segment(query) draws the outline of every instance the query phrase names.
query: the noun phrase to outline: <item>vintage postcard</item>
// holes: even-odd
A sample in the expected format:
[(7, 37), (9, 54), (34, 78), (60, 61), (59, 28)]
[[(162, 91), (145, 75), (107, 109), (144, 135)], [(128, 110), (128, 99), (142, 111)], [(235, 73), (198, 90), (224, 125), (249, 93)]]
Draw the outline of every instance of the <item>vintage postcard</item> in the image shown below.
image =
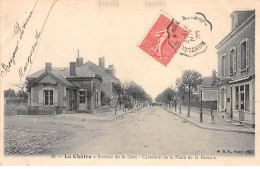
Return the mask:
[(259, 112), (259, 56), (259, 45), (258, 18), (260, 1), (256, 0), (136, 0), (1, 0), (0, 4), (0, 114), (0, 165), (177, 165), (260, 165)]

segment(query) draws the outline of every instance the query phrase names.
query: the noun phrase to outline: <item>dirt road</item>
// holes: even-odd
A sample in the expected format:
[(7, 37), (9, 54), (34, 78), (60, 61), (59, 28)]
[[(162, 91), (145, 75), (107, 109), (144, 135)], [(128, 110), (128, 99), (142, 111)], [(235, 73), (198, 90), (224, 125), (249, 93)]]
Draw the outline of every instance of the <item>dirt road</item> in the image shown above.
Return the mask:
[(106, 121), (102, 119), (89, 119), (85, 116), (73, 119), (71, 115), (56, 117), (54, 121), (49, 118), (38, 119), (38, 124), (34, 124), (45, 131), (49, 130), (59, 134), (64, 134), (62, 139), (58, 143), (46, 148), (37, 154), (48, 155), (53, 154), (63, 156), (67, 154), (104, 155), (176, 155), (185, 155), (189, 154), (193, 155), (197, 154), (222, 155), (246, 155), (247, 150), (254, 150), (254, 135), (241, 133), (214, 131), (202, 129), (184, 121), (180, 118), (159, 107), (145, 107), (140, 110), (130, 113), (112, 121)]

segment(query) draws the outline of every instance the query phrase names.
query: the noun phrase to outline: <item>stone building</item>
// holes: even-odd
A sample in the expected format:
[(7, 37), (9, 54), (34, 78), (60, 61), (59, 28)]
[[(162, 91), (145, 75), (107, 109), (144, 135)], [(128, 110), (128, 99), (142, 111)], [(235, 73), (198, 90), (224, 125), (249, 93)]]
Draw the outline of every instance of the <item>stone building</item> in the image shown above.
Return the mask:
[(92, 112), (96, 107), (101, 105), (101, 89), (102, 77), (92, 71), (87, 67), (83, 65), (83, 58), (78, 57), (75, 62), (70, 62), (70, 67), (57, 68), (53, 68), (51, 63), (46, 63), (45, 69), (43, 69), (30, 75), (27, 77), (28, 85), (28, 99), (29, 113), (34, 114), (44, 114), (65, 113), (69, 111), (84, 112)]
[(219, 80), (218, 85), (218, 108), (219, 112), (225, 113), (231, 120), (239, 122), (245, 125), (255, 126), (255, 10), (250, 11), (234, 11), (231, 15), (231, 32), (222, 40), (219, 43), (216, 47), (218, 51), (218, 76)]

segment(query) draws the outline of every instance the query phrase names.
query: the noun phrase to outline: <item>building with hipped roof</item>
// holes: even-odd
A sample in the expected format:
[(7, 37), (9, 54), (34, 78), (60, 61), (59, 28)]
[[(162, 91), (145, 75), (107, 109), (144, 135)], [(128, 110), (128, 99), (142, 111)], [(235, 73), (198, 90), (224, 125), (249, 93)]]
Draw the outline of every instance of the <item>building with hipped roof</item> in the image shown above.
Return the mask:
[(216, 47), (218, 51), (218, 80), (218, 111), (226, 114), (226, 117), (243, 125), (255, 126), (255, 10), (251, 10), (247, 11), (235, 11), (231, 13), (231, 32), (218, 43)]
[(101, 105), (100, 97), (101, 97), (100, 85), (102, 82), (102, 77), (98, 75), (93, 72), (87, 67), (77, 67), (75, 62), (70, 62), (70, 66), (63, 68), (52, 68), (52, 63), (46, 63), (44, 67), (46, 68), (34, 73), (27, 77), (28, 85), (28, 99), (29, 113), (34, 114), (43, 114), (64, 113), (69, 111), (86, 112), (93, 112), (94, 107)]
[(101, 92), (102, 90), (106, 98), (111, 99), (113, 94), (112, 87), (113, 82), (120, 82), (118, 78), (115, 75), (115, 69), (113, 65), (109, 65), (109, 67), (105, 69), (105, 58), (99, 58), (99, 65), (89, 61), (84, 64), (84, 59), (78, 55), (75, 62), (70, 62), (70, 66), (68, 67), (53, 68), (51, 63), (45, 63), (45, 68), (32, 74), (27, 77), (28, 85), (27, 84), (28, 92), (28, 99), (29, 113), (34, 114), (43, 114), (64, 113), (72, 111), (81, 112), (92, 112), (97, 107), (101, 105)]

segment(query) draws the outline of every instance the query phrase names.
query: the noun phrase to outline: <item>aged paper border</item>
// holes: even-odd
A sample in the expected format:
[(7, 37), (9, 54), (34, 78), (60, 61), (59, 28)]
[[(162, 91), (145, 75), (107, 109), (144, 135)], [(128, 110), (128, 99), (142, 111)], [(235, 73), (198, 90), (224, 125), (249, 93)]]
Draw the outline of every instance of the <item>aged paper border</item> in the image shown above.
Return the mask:
[[(93, 160), (75, 159), (71, 159), (67, 160), (63, 158), (57, 159), (52, 159), (49, 157), (34, 157), (30, 156), (26, 157), (8, 157), (3, 155), (3, 131), (4, 117), (3, 113), (4, 109), (3, 90), (1, 89), (0, 97), (1, 99), (0, 105), (1, 111), (0, 121), (1, 127), (0, 125), (1, 130), (0, 137), (1, 135), (0, 144), (1, 142), (0, 155), (0, 165), (70, 165), (87, 165), (94, 166), (99, 165), (97, 166), (112, 165), (124, 165), (122, 166), (129, 165), (129, 166), (136, 165), (163, 165), (167, 166), (172, 165), (183, 165), (187, 166), (192, 165), (249, 165), (260, 165), (260, 130), (259, 124), (260, 120), (260, 114), (258, 113), (260, 110), (260, 104), (259, 100), (260, 96), (259, 76), (260, 72), (260, 68), (257, 66), (255, 66), (256, 74), (255, 97), (255, 102), (256, 108), (255, 106), (256, 113), (255, 117), (256, 121), (255, 140), (255, 158), (249, 157), (251, 158), (245, 157), (219, 157), (215, 160), (128, 160), (121, 160), (123, 159), (115, 160)], [(259, 29), (259, 25), (260, 21), (259, 17), (259, 13), (260, 7), (259, 9), (260, 2), (257, 0), (257, 6), (255, 6), (256, 21), (255, 44), (256, 49), (255, 60), (255, 65), (260, 65), (260, 57), (258, 57), (260, 54), (259, 50), (256, 46), (260, 46), (260, 38), (256, 38), (260, 36)], [(206, 3), (206, 1), (201, 0), (200, 3)], [(217, 3), (222, 1), (213, 1)], [(249, 4), (252, 1), (248, 1)], [(128, 8), (134, 8), (133, 6)], [(230, 8), (227, 5), (226, 8)], [(239, 2), (235, 2), (239, 4)], [(155, 18), (158, 16), (154, 16)], [(5, 56), (1, 56), (1, 58)]]

